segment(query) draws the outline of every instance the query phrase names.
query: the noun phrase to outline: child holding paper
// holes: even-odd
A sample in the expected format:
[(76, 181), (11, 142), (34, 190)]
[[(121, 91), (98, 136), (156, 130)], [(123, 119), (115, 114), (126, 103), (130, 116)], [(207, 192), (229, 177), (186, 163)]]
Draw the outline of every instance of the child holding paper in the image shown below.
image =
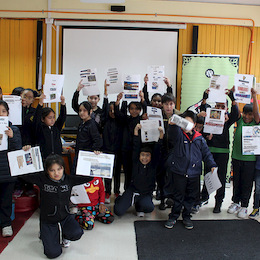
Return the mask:
[[(22, 148), (22, 141), (20, 132), (18, 128), (15, 126), (13, 126), (10, 121), (8, 127), (2, 135), (8, 135), (8, 150), (0, 151), (0, 223), (2, 230), (2, 237), (9, 237), (13, 235), (11, 223), (12, 203), (12, 194), (14, 187), (16, 179), (11, 177), (10, 172), (7, 154), (9, 151), (18, 150)], [(4, 101), (0, 100), (0, 117), (8, 117), (9, 111), (8, 104)]]
[(237, 213), (237, 216), (244, 219), (247, 218), (247, 209), (249, 202), (252, 190), (255, 171), (255, 167), (256, 155), (243, 155), (242, 146), (242, 130), (243, 126), (253, 126), (259, 123), (258, 105), (257, 103), (256, 92), (253, 88), (251, 89), (253, 100), (253, 104), (247, 104), (244, 106), (242, 116), (240, 115), (237, 121), (237, 126), (234, 138), (232, 155), (233, 175), (233, 194), (232, 199), (233, 203), (229, 207), (227, 212), (231, 214)]
[(146, 111), (146, 103), (144, 99), (144, 95), (142, 91), (141, 92), (140, 90), (139, 95), (141, 99), (141, 102), (139, 102), (133, 101), (129, 103), (128, 108), (130, 115), (130, 116), (125, 113), (124, 112), (119, 110), (120, 99), (121, 100), (123, 96), (122, 92), (118, 94), (117, 99), (115, 103), (115, 118), (123, 123), (123, 136), (121, 149), (122, 153), (122, 158), (125, 177), (125, 181), (124, 188), (126, 191), (126, 188), (130, 185), (132, 172), (132, 153), (133, 143), (134, 129), (136, 125), (140, 123), (141, 118), (140, 114), (142, 109), (144, 113), (145, 109)]
[(96, 219), (101, 222), (105, 224), (109, 224), (113, 222), (114, 221), (114, 217), (112, 214), (104, 204), (105, 200), (105, 193), (102, 178), (98, 177), (94, 177), (94, 179), (93, 180), (89, 182), (84, 184), (84, 187), (89, 198), (90, 202), (86, 204), (82, 203), (77, 205), (78, 207), (78, 211), (75, 217), (75, 218), (82, 228), (86, 230), (92, 230), (94, 227), (94, 222)]
[[(113, 172), (114, 184), (114, 193), (117, 198), (120, 193), (120, 178), (122, 161), (121, 148), (122, 142), (123, 124), (119, 119), (115, 117), (115, 102), (108, 103), (107, 93), (107, 89), (110, 85), (105, 82), (104, 89), (104, 96), (103, 109), (102, 107), (103, 113), (103, 120), (104, 124), (103, 135), (102, 134), (103, 140), (103, 152), (107, 153), (111, 153), (115, 154), (115, 159)], [(104, 180), (105, 184), (105, 188), (106, 194), (105, 203), (110, 203), (110, 199), (112, 184), (112, 179), (106, 179)], [(125, 114), (127, 113), (127, 102), (122, 102), (121, 112)]]
[[(168, 133), (169, 143), (172, 147), (167, 160), (167, 164), (168, 168), (167, 171), (173, 183), (173, 197), (174, 203), (168, 220), (165, 224), (165, 227), (171, 229), (176, 223), (176, 221), (180, 215), (183, 207), (182, 215), (184, 227), (187, 229), (193, 229), (193, 224), (191, 220), (191, 210), (197, 197), (201, 171), (202, 173), (202, 161), (206, 162), (213, 172), (216, 166), (212, 155), (202, 135), (193, 129), (189, 130), (183, 130), (178, 126), (170, 123)], [(196, 115), (191, 111), (186, 111), (181, 116), (196, 126), (195, 125), (196, 121)]]
[[(44, 165), (45, 172), (43, 172), (19, 176), (22, 179), (37, 185), (40, 189), (40, 237), (42, 241), (44, 249), (44, 254), (49, 258), (55, 258), (62, 254), (62, 246), (69, 247), (70, 241), (74, 241), (80, 239), (83, 233), (83, 231), (74, 217), (74, 215), (69, 214), (69, 204), (71, 192), (73, 186), (85, 183), (92, 180), (92, 177), (86, 176), (75, 176), (67, 175), (64, 171), (65, 167), (64, 162), (61, 156), (56, 154), (51, 154), (46, 159)], [(61, 237), (63, 241), (59, 241)]]
[[(100, 96), (98, 95), (94, 95), (92, 96), (88, 96), (87, 101), (91, 104), (92, 108), (91, 118), (96, 122), (100, 135), (102, 132), (103, 125), (102, 118), (102, 110), (98, 105), (99, 100), (100, 102)], [(75, 92), (74, 93), (72, 101), (72, 106), (73, 110), (77, 113), (79, 113), (79, 108), (80, 106), (78, 102), (80, 92), (84, 86), (82, 83), (82, 79), (79, 83), (77, 88)]]
[(45, 98), (45, 94), (42, 94), (39, 99), (39, 103), (36, 109), (35, 115), (33, 121), (35, 128), (36, 135), (37, 139), (37, 144), (39, 144), (41, 151), (42, 158), (45, 159), (48, 155), (53, 154), (57, 154), (62, 155), (62, 147), (60, 135), (60, 132), (66, 120), (66, 109), (65, 100), (64, 96), (61, 96), (60, 114), (57, 120), (55, 118), (55, 113), (52, 108), (48, 107), (43, 108), (43, 102)]
[(138, 216), (143, 217), (145, 213), (149, 213), (153, 211), (154, 207), (152, 200), (152, 194), (155, 187), (156, 171), (158, 164), (158, 158), (160, 154), (160, 148), (162, 143), (163, 135), (163, 128), (161, 127), (158, 128), (160, 134), (158, 142), (154, 145), (153, 152), (150, 146), (145, 146), (141, 147), (141, 143), (139, 133), (140, 128), (141, 130), (141, 125), (137, 124), (134, 130), (133, 145), (133, 154), (132, 159), (133, 161), (132, 178), (131, 182), (129, 186), (123, 194), (123, 195), (118, 197), (115, 202), (114, 211), (116, 215), (121, 216), (126, 212), (129, 207), (135, 204), (135, 208)]

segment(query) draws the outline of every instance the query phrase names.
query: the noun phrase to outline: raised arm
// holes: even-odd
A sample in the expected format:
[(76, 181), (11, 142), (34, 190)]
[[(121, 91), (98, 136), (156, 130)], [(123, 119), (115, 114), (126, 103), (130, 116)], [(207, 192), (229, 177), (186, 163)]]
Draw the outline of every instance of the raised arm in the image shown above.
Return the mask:
[(253, 88), (251, 88), (251, 90), (253, 101), (253, 110), (254, 118), (256, 123), (259, 124), (260, 119), (259, 116), (259, 109), (257, 97), (257, 93), (255, 89)]
[(63, 96), (61, 96), (61, 99), (60, 112), (55, 124), (56, 124), (56, 125), (58, 128), (60, 132), (66, 120), (66, 110), (65, 97)]
[(77, 113), (79, 113), (79, 106), (78, 102), (79, 98), (79, 94), (80, 90), (85, 86), (82, 84), (82, 80), (81, 80), (78, 85), (76, 91), (74, 93), (72, 100), (72, 106), (73, 110)]

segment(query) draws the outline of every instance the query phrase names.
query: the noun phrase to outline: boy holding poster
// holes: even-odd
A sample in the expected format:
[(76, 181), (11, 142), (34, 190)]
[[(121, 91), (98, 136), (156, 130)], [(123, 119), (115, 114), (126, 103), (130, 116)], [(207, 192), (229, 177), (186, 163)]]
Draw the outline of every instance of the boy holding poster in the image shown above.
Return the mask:
[(227, 212), (231, 214), (238, 213), (237, 216), (244, 219), (247, 218), (247, 209), (252, 190), (255, 170), (256, 155), (243, 155), (242, 148), (242, 130), (243, 126), (253, 126), (259, 123), (258, 107), (256, 95), (256, 91), (252, 88), (251, 91), (253, 98), (253, 104), (247, 104), (244, 106), (242, 116), (240, 116), (237, 122), (237, 126), (236, 131), (234, 137), (233, 149), (232, 153), (233, 175), (233, 194), (232, 199), (233, 203), (229, 207)]
[[(231, 113), (226, 112), (228, 111), (227, 103), (221, 103), (217, 102), (215, 106), (216, 109), (220, 109), (225, 111), (225, 121), (222, 134), (205, 133), (205, 137), (209, 148), (217, 165), (218, 169), (218, 175), (220, 182), (221, 180), (222, 187), (218, 189), (215, 198), (215, 206), (212, 213), (220, 213), (223, 200), (225, 196), (225, 186), (226, 180), (227, 168), (229, 157), (229, 147), (230, 143), (229, 136), (229, 130), (231, 126), (238, 118), (239, 114), (237, 105), (233, 95), (233, 91), (229, 89), (226, 93), (232, 102), (231, 107)], [(204, 203), (208, 200), (209, 196), (205, 186), (205, 184), (202, 191), (202, 200)], [(206, 172), (209, 172), (210, 168), (209, 170), (206, 166)]]

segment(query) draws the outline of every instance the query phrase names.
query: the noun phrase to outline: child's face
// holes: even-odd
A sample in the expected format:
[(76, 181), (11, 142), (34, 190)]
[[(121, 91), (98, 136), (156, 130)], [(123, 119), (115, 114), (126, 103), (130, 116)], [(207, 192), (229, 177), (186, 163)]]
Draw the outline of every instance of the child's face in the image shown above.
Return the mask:
[(109, 108), (109, 115), (111, 118), (115, 118), (114, 110), (114, 106), (112, 103)]
[(200, 134), (202, 132), (203, 128), (204, 125), (199, 123), (196, 123), (195, 128), (195, 130), (199, 132)]
[(164, 111), (167, 116), (171, 116), (173, 113), (174, 108), (175, 110), (175, 103), (172, 101), (168, 101), (162, 104), (162, 106)]
[(162, 106), (161, 97), (158, 95), (156, 95), (156, 97), (155, 95), (151, 101), (151, 106), (153, 107), (162, 108)]
[(80, 105), (79, 110), (79, 115), (81, 119), (85, 122), (91, 119), (91, 117), (87, 109), (82, 105)]
[(99, 96), (95, 95), (91, 96), (88, 96), (88, 100), (91, 104), (92, 108), (96, 108), (99, 101), (100, 100)]
[(244, 123), (248, 124), (252, 122), (254, 118), (253, 112), (249, 112), (247, 113), (243, 113), (243, 119)]
[(55, 123), (55, 113), (54, 113), (51, 111), (42, 121), (48, 126), (53, 126)]
[(151, 153), (149, 152), (141, 152), (139, 158), (140, 162), (144, 165), (147, 165), (151, 160)]
[(54, 180), (58, 181), (62, 178), (64, 170), (64, 168), (60, 165), (56, 163), (54, 163), (48, 170), (49, 177)]
[(8, 112), (4, 106), (2, 105), (0, 105), (0, 116), (8, 116)]
[(32, 92), (33, 91), (28, 90), (24, 90), (21, 96), (22, 98), (22, 106), (25, 107), (29, 107), (34, 101), (34, 96)]
[(139, 116), (139, 115), (141, 111), (135, 104), (131, 104), (129, 108), (129, 112), (132, 117), (136, 117)]

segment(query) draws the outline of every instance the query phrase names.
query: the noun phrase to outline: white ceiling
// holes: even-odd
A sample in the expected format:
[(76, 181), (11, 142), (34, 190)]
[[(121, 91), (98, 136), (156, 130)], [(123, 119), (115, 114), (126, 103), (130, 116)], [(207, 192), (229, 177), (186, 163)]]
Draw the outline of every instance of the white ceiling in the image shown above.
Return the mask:
[(168, 1), (175, 1), (192, 2), (198, 2), (213, 3), (230, 4), (248, 5), (253, 5), (260, 6), (260, 0), (165, 0)]

